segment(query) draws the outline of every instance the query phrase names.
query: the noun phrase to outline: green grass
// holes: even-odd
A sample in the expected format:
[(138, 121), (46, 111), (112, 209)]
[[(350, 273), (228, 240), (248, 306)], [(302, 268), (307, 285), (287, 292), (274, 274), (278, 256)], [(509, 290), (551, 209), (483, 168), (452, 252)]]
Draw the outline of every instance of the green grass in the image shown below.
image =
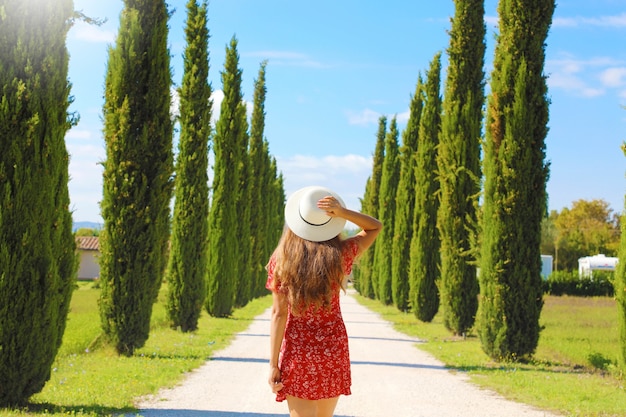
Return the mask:
[(211, 318), (204, 311), (199, 322), (199, 329), (192, 333), (184, 333), (170, 329), (167, 325), (164, 303), (165, 288), (161, 291), (160, 300), (154, 307), (151, 322), (151, 333), (146, 345), (130, 357), (118, 356), (113, 349), (99, 343), (100, 325), (97, 303), (99, 292), (89, 283), (80, 283), (72, 298), (71, 309), (62, 345), (54, 365), (51, 378), (42, 392), (33, 396), (28, 407), (17, 410), (0, 410), (0, 415), (5, 417), (38, 415), (61, 416), (95, 416), (110, 415), (135, 412), (134, 401), (139, 397), (155, 393), (162, 387), (172, 387), (182, 380), (186, 373), (200, 366), (217, 350), (224, 348), (237, 333), (246, 329), (254, 318), (271, 305), (271, 297), (267, 296), (253, 301), (243, 308), (235, 311), (231, 318)]
[(378, 301), (357, 297), (360, 303), (381, 314), (383, 318), (392, 322), (398, 331), (426, 341), (418, 347), (431, 353), (453, 370), (466, 373), (475, 384), (491, 389), (510, 399), (569, 416), (626, 416), (626, 404), (625, 379), (618, 366), (619, 348), (617, 322), (617, 307), (614, 299), (603, 297), (585, 298), (579, 297), (558, 297), (546, 296), (540, 324), (545, 327), (541, 334), (538, 349), (531, 363), (495, 363), (482, 350), (479, 339), (472, 333), (465, 339), (451, 336), (442, 323), (442, 318), (439, 313), (431, 323), (420, 322), (411, 314), (403, 313), (391, 306), (383, 306)]

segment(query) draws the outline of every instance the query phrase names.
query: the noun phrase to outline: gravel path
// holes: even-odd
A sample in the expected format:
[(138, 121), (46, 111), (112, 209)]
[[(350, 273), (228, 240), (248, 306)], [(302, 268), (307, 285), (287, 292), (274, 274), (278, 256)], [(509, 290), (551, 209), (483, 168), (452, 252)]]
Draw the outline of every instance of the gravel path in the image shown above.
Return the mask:
[[(557, 415), (504, 399), (493, 392), (481, 389), (469, 383), (465, 375), (448, 371), (441, 362), (414, 346), (420, 342), (396, 331), (376, 314), (357, 303), (353, 297), (342, 295), (341, 305), (348, 332), (352, 365), (352, 395), (341, 397), (335, 413), (336, 417), (475, 417), (553, 417)], [(286, 403), (277, 403), (267, 384), (269, 354), (269, 309), (255, 319), (247, 330), (237, 335), (230, 346), (216, 353), (212, 359), (190, 374), (182, 384), (172, 389), (163, 390), (153, 397), (143, 399), (137, 405), (143, 417), (239, 417), (288, 416)]]

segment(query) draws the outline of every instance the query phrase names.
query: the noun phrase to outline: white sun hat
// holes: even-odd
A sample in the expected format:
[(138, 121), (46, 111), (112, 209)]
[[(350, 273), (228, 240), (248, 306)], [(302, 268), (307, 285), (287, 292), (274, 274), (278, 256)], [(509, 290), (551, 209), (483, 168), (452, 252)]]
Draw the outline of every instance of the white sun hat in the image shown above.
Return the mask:
[(285, 208), (285, 221), (290, 230), (298, 236), (306, 240), (317, 242), (330, 240), (340, 234), (346, 224), (346, 220), (342, 218), (328, 216), (325, 211), (317, 207), (317, 202), (321, 199), (327, 196), (333, 196), (345, 208), (345, 204), (339, 195), (327, 188), (319, 186), (310, 186), (295, 191), (288, 199)]

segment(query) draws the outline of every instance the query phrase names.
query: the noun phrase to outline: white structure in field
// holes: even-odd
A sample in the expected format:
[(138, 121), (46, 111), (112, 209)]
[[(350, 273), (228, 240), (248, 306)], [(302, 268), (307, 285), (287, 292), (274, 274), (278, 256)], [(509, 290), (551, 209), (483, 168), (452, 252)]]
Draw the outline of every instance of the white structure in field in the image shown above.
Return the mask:
[(615, 271), (618, 260), (618, 257), (607, 257), (603, 254), (598, 254), (598, 255), (583, 257), (578, 259), (579, 267), (579, 277), (591, 277), (594, 270), (607, 271)]
[(547, 280), (550, 274), (552, 273), (553, 269), (553, 256), (551, 255), (541, 255), (542, 267), (541, 273), (543, 280)]
[(95, 236), (83, 236), (81, 237), (76, 237), (77, 249), (80, 258), (79, 265), (79, 269), (77, 275), (78, 280), (93, 280), (99, 278), (100, 272), (99, 262), (98, 261), (100, 256), (99, 245), (99, 238)]

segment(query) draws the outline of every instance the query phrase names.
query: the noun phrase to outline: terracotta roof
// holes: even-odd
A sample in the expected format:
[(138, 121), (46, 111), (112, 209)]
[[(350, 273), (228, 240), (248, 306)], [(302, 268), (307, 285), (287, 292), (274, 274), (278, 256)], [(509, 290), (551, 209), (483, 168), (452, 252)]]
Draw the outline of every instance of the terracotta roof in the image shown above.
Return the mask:
[(96, 236), (79, 236), (81, 237), (76, 237), (77, 249), (82, 250), (99, 250), (99, 238)]

